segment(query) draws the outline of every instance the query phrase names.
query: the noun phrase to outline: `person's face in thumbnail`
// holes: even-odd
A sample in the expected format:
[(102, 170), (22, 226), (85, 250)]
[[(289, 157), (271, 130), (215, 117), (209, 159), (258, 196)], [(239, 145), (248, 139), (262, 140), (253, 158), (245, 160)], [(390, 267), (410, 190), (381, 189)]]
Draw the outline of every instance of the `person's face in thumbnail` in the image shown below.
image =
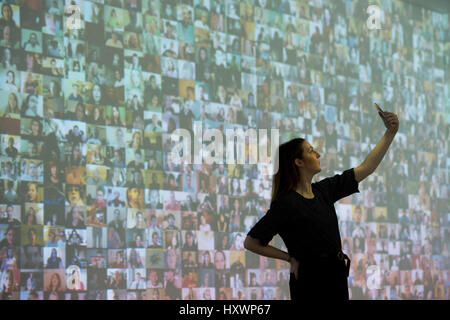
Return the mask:
[(9, 26), (5, 26), (3, 32), (3, 37), (6, 43), (7, 42), (8, 42), (10, 38), (10, 28)]
[(13, 245), (15, 236), (15, 232), (14, 229), (10, 229), (10, 231), (9, 229), (6, 235), (6, 239), (9, 245)]
[(29, 100), (28, 103), (28, 108), (31, 112), (36, 113), (37, 110), (38, 100), (37, 96), (33, 95), (32, 95)]
[(210, 256), (208, 252), (205, 252), (203, 255), (204, 264), (206, 265), (206, 266), (210, 264), (211, 260)]
[(153, 244), (158, 244), (158, 240), (159, 238), (157, 233), (155, 231), (152, 236)]
[(129, 192), (129, 196), (130, 202), (137, 202), (139, 198), (139, 190), (136, 188), (131, 188)]
[(28, 183), (27, 198), (28, 201), (31, 202), (35, 202), (37, 199), (37, 194), (38, 196), (37, 189), (37, 185), (34, 183)]
[(52, 177), (56, 177), (57, 175), (57, 168), (56, 164), (52, 164), (50, 168), (50, 173)]
[(139, 171), (136, 171), (133, 175), (133, 179), (135, 183), (139, 185), (143, 183), (144, 181), (142, 175)]
[(101, 90), (100, 86), (96, 84), (96, 86), (95, 84), (92, 90), (92, 94), (94, 101), (98, 103), (99, 101), (100, 103), (101, 95)]
[(257, 281), (255, 280), (257, 280), (255, 275), (253, 273), (251, 276), (251, 286), (257, 286)]
[(10, 21), (12, 18), (12, 13), (11, 9), (9, 5), (4, 5), (3, 7), (2, 14), (6, 21)]
[(37, 42), (37, 37), (35, 33), (32, 33), (29, 38), (29, 40), (32, 44), (36, 44)]
[(171, 282), (172, 281), (174, 280), (174, 274), (173, 270), (169, 270), (168, 272), (167, 270), (166, 277), (167, 281)]
[(73, 186), (69, 188), (68, 193), (69, 200), (71, 204), (75, 204), (79, 202), (80, 200), (80, 193), (77, 187), (75, 186)]
[(29, 155), (33, 157), (37, 156), (38, 152), (38, 145), (37, 147), (36, 143), (31, 142), (28, 146), (29, 150), (28, 151)]
[(216, 252), (215, 255), (215, 263), (216, 269), (221, 270), (225, 269), (225, 257), (223, 253), (221, 252)]
[(151, 284), (156, 285), (158, 279), (156, 270), (151, 270), (149, 274), (149, 277)]
[(35, 177), (33, 178), (37, 178), (38, 177), (38, 173), (36, 164), (33, 162), (31, 162), (30, 165), (30, 176)]
[(55, 242), (56, 236), (54, 232), (52, 231), (50, 231), (48, 235), (50, 243), (51, 242)]
[(120, 265), (122, 262), (122, 257), (120, 253), (121, 252), (117, 252), (115, 258), (116, 258), (115, 260), (117, 261), (115, 261), (117, 265)]
[(11, 71), (10, 70), (7, 74), (7, 83), (14, 83), (15, 77), (13, 72)]
[(57, 287), (55, 288), (59, 287), (59, 286), (60, 283), (59, 278), (57, 274), (53, 274), (51, 278), (51, 283), (52, 287)]

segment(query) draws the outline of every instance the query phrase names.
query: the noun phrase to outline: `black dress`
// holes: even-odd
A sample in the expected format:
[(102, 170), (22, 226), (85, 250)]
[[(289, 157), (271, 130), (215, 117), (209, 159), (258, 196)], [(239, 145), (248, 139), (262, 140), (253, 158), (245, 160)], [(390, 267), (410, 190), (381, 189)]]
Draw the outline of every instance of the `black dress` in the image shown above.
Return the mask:
[(290, 256), (294, 257), (299, 261), (298, 280), (291, 272), (289, 283), (290, 287), (291, 299), (299, 301), (306, 299), (349, 299), (347, 279), (350, 260), (344, 255), (346, 259), (342, 259), (342, 249), (337, 217), (334, 206), (335, 202), (347, 196), (359, 191), (357, 182), (354, 175), (354, 167), (341, 173), (312, 184), (314, 198), (309, 199), (292, 190), (271, 203), (270, 208), (267, 212), (253, 227), (247, 235), (259, 239), (262, 245), (267, 245), (275, 235), (279, 234), (285, 244)]

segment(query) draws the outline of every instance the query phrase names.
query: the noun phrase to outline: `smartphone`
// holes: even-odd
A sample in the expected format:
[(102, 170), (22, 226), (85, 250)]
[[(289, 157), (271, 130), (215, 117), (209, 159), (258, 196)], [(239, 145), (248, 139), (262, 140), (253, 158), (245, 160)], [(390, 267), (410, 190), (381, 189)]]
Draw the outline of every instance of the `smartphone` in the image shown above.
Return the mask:
[(377, 105), (379, 104), (374, 103), (374, 105), (378, 111), (378, 112), (383, 119), (385, 119), (384, 115), (383, 114), (384, 111)]

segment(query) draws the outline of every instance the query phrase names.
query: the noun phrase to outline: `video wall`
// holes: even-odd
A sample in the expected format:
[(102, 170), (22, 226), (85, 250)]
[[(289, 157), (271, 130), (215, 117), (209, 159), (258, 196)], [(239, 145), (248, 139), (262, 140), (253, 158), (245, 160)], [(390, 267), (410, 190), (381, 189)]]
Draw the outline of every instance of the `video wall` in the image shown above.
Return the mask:
[[(448, 16), (399, 1), (374, 1), (380, 8), (381, 29), (368, 29), (368, 1), (220, 0), (75, 0), (1, 0), (0, 38), (0, 299), (42, 300), (65, 299), (181, 299), (289, 299), (289, 263), (259, 256), (242, 248), (247, 231), (269, 210), (272, 184), (271, 176), (261, 175), (257, 164), (174, 164), (168, 154), (174, 145), (170, 134), (181, 127), (192, 132), (193, 121), (201, 121), (204, 128), (227, 129), (280, 129), (280, 144), (295, 137), (305, 137), (321, 154), (322, 172), (313, 178), (315, 182), (360, 164), (386, 131), (372, 103), (398, 115), (401, 127), (378, 170), (359, 185), (360, 192), (335, 203), (344, 251), (352, 260), (349, 281), (350, 299), (450, 299), (450, 213), (448, 208), (449, 184), (449, 76), (450, 50)], [(270, 244), (286, 250), (278, 235)]]

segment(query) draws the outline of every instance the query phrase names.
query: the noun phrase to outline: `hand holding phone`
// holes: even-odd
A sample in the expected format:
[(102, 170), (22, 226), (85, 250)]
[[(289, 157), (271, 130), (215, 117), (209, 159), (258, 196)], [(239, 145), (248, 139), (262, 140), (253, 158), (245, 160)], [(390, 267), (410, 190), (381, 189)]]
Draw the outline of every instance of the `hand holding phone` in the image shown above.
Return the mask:
[(377, 109), (380, 116), (384, 121), (386, 118), (384, 114), (384, 111), (377, 105), (379, 104), (374, 103), (375, 108)]

